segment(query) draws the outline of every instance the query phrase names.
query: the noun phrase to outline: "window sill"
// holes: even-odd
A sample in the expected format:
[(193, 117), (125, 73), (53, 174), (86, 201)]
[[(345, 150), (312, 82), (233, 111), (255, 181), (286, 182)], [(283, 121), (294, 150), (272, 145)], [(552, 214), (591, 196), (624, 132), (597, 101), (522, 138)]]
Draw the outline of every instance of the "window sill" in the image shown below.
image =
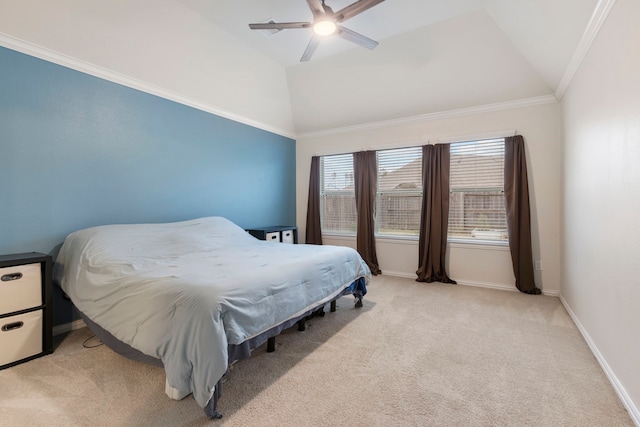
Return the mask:
[(494, 250), (509, 251), (509, 245), (508, 241), (481, 240), (479, 239), (464, 239), (454, 238), (452, 239), (448, 239), (448, 246), (456, 248), (461, 248)]
[[(418, 236), (397, 235), (383, 234), (375, 234), (375, 240), (391, 241), (410, 242), (418, 243)], [(355, 233), (348, 233), (322, 232), (322, 236), (325, 236), (331, 238), (337, 238), (354, 239), (357, 237)]]
[[(453, 238), (448, 240), (448, 246), (455, 248), (480, 249), (489, 250), (494, 250), (509, 251), (509, 245), (508, 241), (483, 240), (479, 239), (467, 239)], [(383, 234), (385, 235), (375, 235), (375, 239), (389, 243), (418, 244), (419, 240), (419, 236), (408, 236)], [(331, 238), (351, 240), (356, 238), (356, 234), (340, 233), (331, 233), (323, 232), (322, 235)]]
[(323, 232), (325, 231), (321, 232), (322, 236), (334, 237), (343, 238), (355, 238), (357, 234), (353, 233), (348, 233), (328, 232)]
[[(484, 247), (509, 248), (509, 242), (502, 240), (485, 239), (477, 238), (448, 238), (446, 242), (454, 247), (464, 247), (475, 246)], [(375, 234), (374, 236), (376, 240), (390, 241), (413, 242), (417, 243), (419, 240), (419, 236), (415, 235), (404, 235), (400, 234), (396, 235), (390, 234)], [(323, 232), (322, 231), (322, 236), (326, 236), (332, 238), (354, 239), (358, 236), (355, 233)]]
[(375, 237), (377, 239), (391, 241), (414, 242), (418, 243), (419, 239), (419, 236), (411, 235), (402, 235), (382, 234), (376, 234)]

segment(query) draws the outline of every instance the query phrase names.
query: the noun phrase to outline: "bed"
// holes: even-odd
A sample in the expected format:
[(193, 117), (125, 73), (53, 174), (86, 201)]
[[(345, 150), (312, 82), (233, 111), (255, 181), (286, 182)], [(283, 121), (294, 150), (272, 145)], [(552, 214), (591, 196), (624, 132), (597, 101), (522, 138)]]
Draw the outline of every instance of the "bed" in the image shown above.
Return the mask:
[(251, 351), (311, 314), (343, 295), (354, 294), (356, 306), (361, 306), (370, 272), (366, 264), (355, 250), (346, 247), (282, 244), (258, 240), (224, 217), (207, 217), (193, 220), (162, 224), (106, 225), (76, 231), (65, 239), (54, 264), (54, 280), (71, 300), (94, 333), (116, 351), (132, 358), (162, 365), (166, 373), (167, 393), (171, 398), (182, 398), (190, 393), (210, 418), (219, 417), (217, 403), (221, 393), (221, 380), (232, 362), (250, 355)]

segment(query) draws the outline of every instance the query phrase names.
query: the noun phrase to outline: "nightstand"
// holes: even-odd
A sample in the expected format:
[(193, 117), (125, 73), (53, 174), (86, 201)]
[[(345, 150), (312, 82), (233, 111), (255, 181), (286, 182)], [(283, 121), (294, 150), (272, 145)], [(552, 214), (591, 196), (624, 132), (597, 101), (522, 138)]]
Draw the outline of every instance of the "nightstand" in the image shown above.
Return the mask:
[(52, 258), (48, 255), (34, 252), (0, 256), (0, 370), (53, 352), (52, 337)]
[(298, 242), (298, 231), (296, 226), (272, 226), (261, 228), (249, 229), (245, 230), (258, 239), (277, 242), (297, 244)]

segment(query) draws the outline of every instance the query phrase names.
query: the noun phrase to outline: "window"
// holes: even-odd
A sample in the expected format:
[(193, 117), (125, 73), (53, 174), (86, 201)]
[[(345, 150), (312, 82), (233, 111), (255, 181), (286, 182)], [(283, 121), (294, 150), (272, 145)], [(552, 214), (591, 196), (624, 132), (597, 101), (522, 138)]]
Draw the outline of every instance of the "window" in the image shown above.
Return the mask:
[[(448, 238), (481, 241), (508, 242), (504, 190), (504, 138), (486, 140), (450, 143), (450, 196)], [(381, 150), (377, 153), (376, 235), (417, 237), (419, 233), (423, 192), (422, 183), (422, 146), (408, 148)], [(322, 156), (320, 161), (321, 199), (321, 227), (323, 233), (345, 234), (352, 235), (356, 234), (357, 216), (355, 203), (353, 154), (338, 155)]]
[(352, 153), (342, 155), (322, 156), (320, 160), (320, 190), (321, 228), (322, 232), (334, 233), (355, 234), (356, 230), (357, 220), (355, 200), (353, 158)]
[(504, 138), (487, 140), (455, 143), (450, 144), (451, 163), (450, 172), (450, 200), (448, 238), (481, 240), (508, 241), (504, 192)]
[(417, 147), (383, 150), (377, 152), (377, 167), (376, 222), (376, 233), (386, 235), (418, 236), (419, 232), (422, 198), (422, 147)]

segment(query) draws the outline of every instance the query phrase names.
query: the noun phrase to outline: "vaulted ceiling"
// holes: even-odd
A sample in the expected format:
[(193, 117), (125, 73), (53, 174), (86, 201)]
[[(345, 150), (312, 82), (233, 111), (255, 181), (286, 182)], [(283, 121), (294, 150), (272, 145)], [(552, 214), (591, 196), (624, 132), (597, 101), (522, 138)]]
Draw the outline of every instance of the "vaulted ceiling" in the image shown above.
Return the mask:
[[(556, 92), (593, 14), (598, 0), (388, 0), (345, 22), (346, 27), (381, 43), (375, 50), (369, 51), (337, 37), (324, 39), (309, 63), (299, 63), (311, 36), (311, 29), (284, 30), (272, 35), (264, 31), (250, 31), (247, 24), (253, 22), (312, 21), (311, 12), (304, 0), (179, 0), (241, 40), (272, 58), (286, 68), (294, 121), (297, 132), (305, 132), (443, 111), (552, 94)], [(325, 0), (336, 11), (350, 4), (354, 0)]]
[[(380, 42), (384, 45), (402, 39), (402, 54), (406, 57), (425, 58), (436, 41), (427, 38), (426, 30), (430, 27), (456, 27), (459, 19), (467, 15), (474, 16), (469, 23), (481, 25), (484, 29), (494, 26), (517, 51), (551, 87), (557, 86), (572, 56), (594, 10), (598, 0), (517, 0), (388, 0), (345, 22), (345, 26)], [(250, 31), (247, 23), (271, 20), (278, 22), (313, 20), (305, 0), (178, 0), (237, 37), (286, 66), (297, 65), (311, 35), (311, 29), (291, 30), (283, 31), (273, 35), (263, 31)], [(354, 45), (337, 37), (323, 42), (314, 56), (314, 61), (330, 58), (341, 52), (356, 49)], [(357, 0), (325, 0), (336, 11)], [(384, 62), (388, 57), (388, 50), (382, 53), (372, 52), (367, 56), (373, 61)], [(475, 27), (465, 28), (452, 28), (459, 34), (467, 32), (472, 38)], [(445, 41), (437, 40), (443, 49), (447, 48)]]
[[(346, 27), (381, 43), (371, 51), (334, 36), (322, 41), (310, 62), (299, 62), (312, 34), (310, 29), (285, 30), (272, 35), (249, 29), (248, 23), (269, 21), (309, 21), (313, 18), (305, 0), (141, 0), (134, 2), (122, 0), (95, 3), (78, 0), (59, 0), (55, 6), (44, 0), (0, 3), (0, 33), (73, 57), (163, 89), (179, 98), (194, 100), (195, 104), (234, 115), (293, 135), (504, 102), (561, 94), (573, 59), (600, 1), (594, 0), (388, 0), (343, 23)], [(353, 0), (325, 0), (335, 11), (350, 4)]]

